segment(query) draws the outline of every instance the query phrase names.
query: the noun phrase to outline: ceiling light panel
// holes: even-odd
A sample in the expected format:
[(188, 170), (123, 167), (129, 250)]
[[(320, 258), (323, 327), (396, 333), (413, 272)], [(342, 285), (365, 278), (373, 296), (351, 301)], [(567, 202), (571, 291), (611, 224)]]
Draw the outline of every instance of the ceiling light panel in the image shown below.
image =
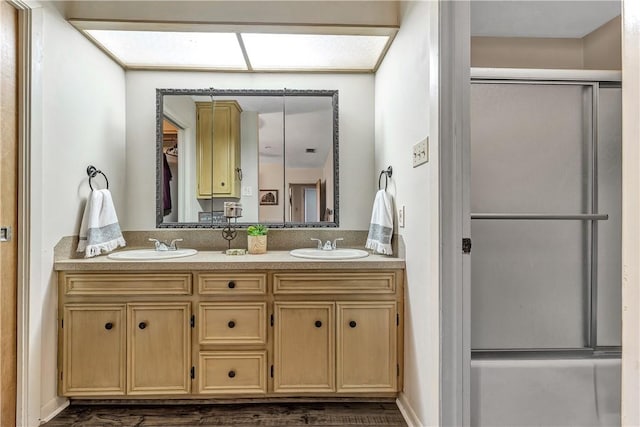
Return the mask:
[(206, 68), (246, 70), (246, 64), (237, 37), (235, 33), (175, 32), (147, 31), (91, 30), (85, 30), (88, 34), (127, 67), (149, 67)]
[(241, 36), (253, 70), (299, 70), (303, 69), (324, 70), (373, 70), (389, 39), (387, 36), (337, 35), (307, 34), (282, 34), (242, 33)]

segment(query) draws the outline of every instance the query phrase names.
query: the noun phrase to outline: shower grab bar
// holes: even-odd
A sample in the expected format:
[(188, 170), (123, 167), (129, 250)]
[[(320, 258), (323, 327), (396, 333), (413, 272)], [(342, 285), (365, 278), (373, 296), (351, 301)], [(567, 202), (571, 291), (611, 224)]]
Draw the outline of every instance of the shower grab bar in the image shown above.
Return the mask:
[(484, 213), (471, 213), (471, 219), (484, 220), (609, 220), (609, 214), (537, 214), (533, 213), (517, 214)]

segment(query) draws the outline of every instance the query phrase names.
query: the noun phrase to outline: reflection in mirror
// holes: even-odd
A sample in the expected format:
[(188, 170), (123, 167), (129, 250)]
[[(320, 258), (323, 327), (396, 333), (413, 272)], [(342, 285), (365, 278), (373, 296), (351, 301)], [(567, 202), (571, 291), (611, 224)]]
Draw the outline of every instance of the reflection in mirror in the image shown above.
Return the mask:
[(338, 92), (331, 90), (273, 90), (157, 89), (157, 122), (156, 213), (158, 227), (197, 228), (224, 227), (228, 220), (224, 215), (225, 202), (239, 202), (243, 215), (236, 220), (239, 226), (260, 223), (275, 227), (338, 227)]

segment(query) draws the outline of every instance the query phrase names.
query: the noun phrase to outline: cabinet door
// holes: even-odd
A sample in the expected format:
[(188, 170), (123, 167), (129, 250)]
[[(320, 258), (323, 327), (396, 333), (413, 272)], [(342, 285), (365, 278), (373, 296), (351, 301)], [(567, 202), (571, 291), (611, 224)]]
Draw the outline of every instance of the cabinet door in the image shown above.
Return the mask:
[(274, 391), (280, 393), (299, 392), (326, 392), (335, 391), (335, 353), (334, 342), (335, 338), (334, 311), (334, 304), (322, 302), (313, 303), (301, 302), (274, 302), (275, 328)]
[(232, 169), (234, 161), (234, 149), (231, 132), (231, 110), (228, 106), (216, 104), (214, 111), (213, 160), (213, 189), (214, 195), (231, 197), (233, 174)]
[(128, 394), (146, 395), (159, 394), (181, 394), (190, 392), (190, 303), (137, 303), (128, 305), (128, 355), (127, 390)]
[(213, 110), (210, 102), (196, 102), (197, 115), (196, 138), (196, 165), (197, 187), (197, 198), (209, 198), (213, 193), (213, 179), (212, 172), (213, 146), (212, 142), (213, 128)]
[(216, 101), (212, 109), (211, 103), (196, 103), (197, 113), (196, 142), (197, 162), (198, 198), (215, 197), (240, 197), (239, 176), (237, 169), (241, 168), (240, 157), (240, 108), (236, 101)]
[(396, 304), (393, 300), (388, 302), (353, 302), (337, 303), (337, 391), (342, 392), (385, 392), (397, 390), (397, 345)]
[(69, 304), (64, 306), (62, 352), (62, 394), (66, 396), (121, 395), (125, 394), (125, 359), (126, 315), (124, 304)]

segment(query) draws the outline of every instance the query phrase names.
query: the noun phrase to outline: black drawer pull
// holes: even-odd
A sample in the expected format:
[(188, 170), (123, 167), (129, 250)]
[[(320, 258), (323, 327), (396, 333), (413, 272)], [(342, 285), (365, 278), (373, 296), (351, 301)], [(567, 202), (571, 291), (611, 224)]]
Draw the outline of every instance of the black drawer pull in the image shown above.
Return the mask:
[(113, 327), (113, 323), (109, 322), (105, 324), (105, 329), (107, 330), (111, 330)]
[(228, 323), (228, 327), (230, 328), (234, 328), (235, 326), (235, 322), (233, 321), (229, 321)]
[(229, 283), (228, 281), (228, 288), (232, 289), (235, 288), (236, 285), (234, 281), (230, 281)]
[(315, 323), (315, 327), (320, 328), (322, 326), (322, 322), (319, 320), (318, 319)]
[(353, 321), (353, 320), (349, 322), (349, 326), (352, 328), (355, 328), (357, 325), (356, 321)]
[(234, 378), (236, 375), (235, 371), (232, 370), (228, 372), (228, 377), (230, 378)]
[(141, 329), (145, 329), (147, 326), (148, 325), (144, 322), (140, 322), (138, 326), (140, 330)]

